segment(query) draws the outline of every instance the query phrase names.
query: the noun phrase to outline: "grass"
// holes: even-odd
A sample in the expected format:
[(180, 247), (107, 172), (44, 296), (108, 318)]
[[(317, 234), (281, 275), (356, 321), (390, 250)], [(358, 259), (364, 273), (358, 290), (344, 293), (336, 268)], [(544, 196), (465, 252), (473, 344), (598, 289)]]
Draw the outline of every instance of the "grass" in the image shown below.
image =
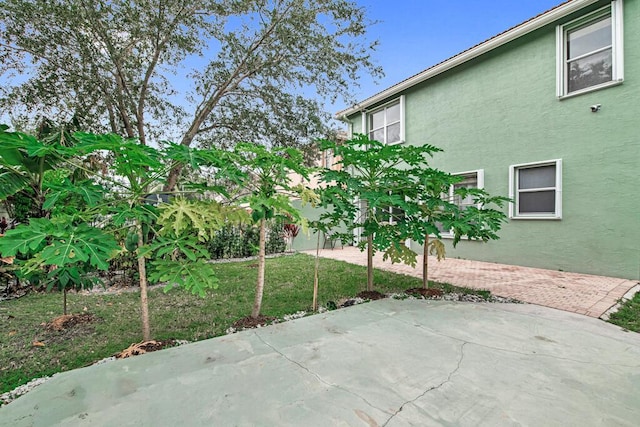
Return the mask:
[[(32, 294), (16, 300), (0, 302), (0, 394), (36, 378), (85, 366), (116, 353), (141, 340), (139, 297), (138, 292), (123, 292), (119, 294), (85, 295), (70, 293), (68, 297), (69, 314), (92, 313), (100, 319), (95, 323), (80, 325), (56, 333), (45, 328), (46, 323), (62, 314), (62, 295), (58, 293), (46, 293)], [(157, 341), (171, 338), (196, 341), (221, 335), (237, 320), (250, 314), (254, 298), (257, 263), (253, 261), (215, 264), (220, 285), (203, 299), (177, 288), (166, 293), (157, 288), (150, 291), (149, 300), (152, 335)], [(267, 259), (265, 292), (263, 298), (262, 315), (280, 317), (302, 310), (309, 311), (312, 300), (314, 258), (305, 254)], [(322, 258), (320, 266), (320, 304), (353, 296), (365, 289), (367, 268)], [(374, 275), (375, 290), (386, 293), (397, 292), (422, 285), (420, 279), (377, 270)], [(449, 285), (433, 284), (447, 292), (460, 289)], [(474, 293), (487, 297), (489, 292), (464, 289), (465, 293)], [(33, 342), (42, 342), (44, 346), (34, 346)]]
[(637, 292), (633, 298), (623, 303), (619, 310), (611, 315), (609, 322), (624, 328), (630, 331), (639, 332), (640, 334), (640, 292)]

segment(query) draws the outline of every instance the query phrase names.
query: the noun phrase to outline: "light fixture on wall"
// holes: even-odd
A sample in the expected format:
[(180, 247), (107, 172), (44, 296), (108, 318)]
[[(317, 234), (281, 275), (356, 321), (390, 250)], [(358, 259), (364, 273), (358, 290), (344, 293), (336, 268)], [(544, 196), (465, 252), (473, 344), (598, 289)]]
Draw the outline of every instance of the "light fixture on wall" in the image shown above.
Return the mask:
[(595, 113), (599, 111), (601, 108), (601, 104), (595, 104), (590, 107), (591, 111), (591, 112)]

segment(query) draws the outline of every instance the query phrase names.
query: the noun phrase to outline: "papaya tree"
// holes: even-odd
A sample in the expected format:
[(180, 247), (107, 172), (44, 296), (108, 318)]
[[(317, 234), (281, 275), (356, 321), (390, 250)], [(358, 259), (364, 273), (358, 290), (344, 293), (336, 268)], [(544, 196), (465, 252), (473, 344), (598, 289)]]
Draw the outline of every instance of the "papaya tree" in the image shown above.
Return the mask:
[[(454, 245), (464, 236), (485, 240), (497, 238), (496, 232), (504, 215), (498, 211), (485, 208), (472, 208), (464, 210), (444, 196), (460, 178), (430, 166), (429, 159), (441, 149), (428, 144), (417, 146), (397, 144), (387, 145), (361, 134), (341, 143), (326, 140), (321, 143), (321, 149), (333, 151), (341, 166), (338, 170), (324, 169), (321, 180), (325, 187), (321, 201), (325, 211), (319, 218), (327, 226), (343, 230), (335, 235), (348, 241), (355, 236), (357, 246), (362, 250), (367, 250), (367, 291), (373, 291), (373, 254), (380, 250), (386, 259), (415, 266), (417, 254), (406, 245), (407, 239), (424, 244), (425, 255), (435, 249), (443, 256), (445, 246), (428, 241), (430, 234), (440, 238), (439, 226), (443, 225), (454, 232)], [(470, 194), (477, 198), (479, 203), (500, 203), (505, 198), (493, 198), (480, 190), (458, 189), (456, 195), (465, 197)]]
[(251, 210), (251, 217), (253, 221), (259, 228), (258, 275), (256, 283), (256, 292), (251, 317), (255, 319), (260, 316), (265, 280), (266, 227), (267, 221), (280, 217), (284, 219), (291, 224), (300, 224), (304, 226), (306, 221), (302, 217), (299, 211), (293, 204), (293, 198), (299, 198), (304, 203), (315, 202), (316, 196), (314, 192), (306, 188), (302, 184), (292, 185), (292, 176), (296, 174), (304, 179), (308, 179), (310, 170), (305, 166), (302, 152), (293, 148), (269, 148), (253, 143), (238, 143), (235, 148), (239, 169), (246, 171), (246, 177), (240, 186), (239, 203), (245, 203)]
[[(21, 133), (7, 132), (8, 126), (1, 125), (0, 130), (0, 200), (5, 201), (21, 193), (28, 192), (32, 195), (32, 218), (13, 230), (8, 230), (0, 242), (0, 252), (6, 257), (19, 255), (27, 259), (20, 270), (21, 274), (32, 281), (46, 284), (48, 289), (58, 287), (63, 293), (63, 314), (67, 313), (66, 292), (68, 288), (90, 288), (98, 279), (88, 272), (95, 270), (106, 270), (110, 259), (120, 248), (112, 235), (104, 230), (77, 220), (77, 207), (94, 208), (102, 197), (101, 189), (88, 185), (76, 193), (77, 199), (73, 206), (67, 203), (68, 208), (64, 215), (52, 215), (53, 207), (51, 196), (58, 182), (68, 180), (64, 175), (71, 175), (73, 171), (64, 168), (65, 163), (72, 162), (73, 155), (60, 145), (60, 140), (43, 140)], [(73, 211), (73, 215), (66, 214)]]
[[(164, 195), (168, 203), (151, 202), (156, 195), (152, 188), (160, 188), (170, 169), (178, 163), (194, 168), (205, 167), (218, 176), (233, 180), (242, 175), (226, 157), (227, 153), (216, 150), (197, 150), (167, 142), (161, 150), (140, 144), (134, 139), (125, 139), (116, 135), (74, 134), (78, 142), (75, 146), (46, 145), (35, 139), (14, 132), (13, 137), (20, 137), (29, 141), (28, 150), (35, 156), (49, 154), (61, 159), (71, 169), (84, 168), (82, 158), (99, 152), (111, 159), (111, 169), (105, 175), (86, 170), (91, 179), (75, 182), (68, 179), (63, 180), (48, 193), (44, 205), (52, 210), (51, 218), (19, 226), (0, 240), (0, 252), (6, 256), (20, 253), (28, 257), (24, 270), (33, 274), (41, 266), (53, 265), (62, 287), (70, 282), (80, 287), (89, 285), (82, 281), (90, 271), (77, 270), (78, 261), (85, 262), (85, 267), (104, 270), (108, 268), (108, 261), (120, 251), (129, 250), (136, 254), (140, 288), (143, 338), (148, 341), (151, 336), (149, 321), (147, 288), (148, 280), (167, 283), (166, 290), (177, 284), (195, 293), (204, 294), (205, 289), (217, 286), (212, 265), (205, 262), (209, 255), (203, 245), (228, 219), (240, 220), (243, 215), (241, 210), (224, 206), (212, 200), (187, 199), (184, 191)], [(65, 209), (68, 200), (79, 196), (87, 200), (83, 209)], [(210, 187), (199, 184), (193, 186), (194, 191), (221, 191), (221, 187)], [(122, 247), (113, 237), (114, 232), (123, 232), (127, 236)], [(147, 258), (153, 258), (151, 274), (147, 274)]]
[(440, 149), (430, 145), (416, 146), (386, 145), (374, 140), (370, 140), (367, 135), (356, 135), (352, 139), (339, 143), (327, 140), (321, 142), (321, 150), (332, 150), (341, 166), (339, 170), (329, 169), (323, 170), (321, 180), (326, 187), (324, 191), (323, 206), (327, 211), (320, 216), (324, 222), (340, 227), (343, 231), (336, 236), (349, 241), (355, 236), (358, 248), (367, 251), (367, 291), (373, 291), (373, 256), (375, 252), (382, 251), (394, 261), (402, 261), (415, 264), (415, 253), (405, 246), (404, 241), (411, 237), (413, 229), (408, 219), (420, 209), (417, 201), (413, 195), (414, 189), (418, 182), (432, 170), (426, 160)]
[(460, 184), (463, 178), (459, 176), (448, 174), (438, 170), (433, 170), (419, 181), (414, 189), (413, 195), (419, 203), (420, 209), (411, 214), (409, 221), (412, 225), (413, 231), (411, 237), (413, 241), (423, 246), (422, 272), (422, 283), (424, 289), (428, 288), (428, 281), (429, 255), (435, 255), (438, 261), (444, 259), (446, 254), (445, 246), (442, 240), (442, 233), (448, 233), (454, 248), (462, 239), (469, 240), (477, 240), (485, 242), (500, 238), (497, 233), (506, 219), (505, 213), (500, 208), (510, 199), (500, 196), (493, 196), (484, 190), (477, 188), (468, 188)]

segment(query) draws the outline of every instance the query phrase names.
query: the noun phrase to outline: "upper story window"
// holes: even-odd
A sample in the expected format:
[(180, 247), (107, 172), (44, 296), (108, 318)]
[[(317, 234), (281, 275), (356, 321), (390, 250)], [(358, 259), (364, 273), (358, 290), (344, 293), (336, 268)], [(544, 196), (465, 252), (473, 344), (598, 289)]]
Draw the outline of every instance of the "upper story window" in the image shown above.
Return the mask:
[(367, 134), (371, 140), (376, 140), (385, 144), (396, 144), (404, 142), (404, 96), (401, 97), (374, 110), (363, 115), (363, 128), (367, 130)]
[(543, 162), (517, 165), (510, 166), (509, 197), (515, 201), (510, 204), (509, 213), (511, 218), (536, 219), (562, 219), (562, 160), (558, 159)]
[(613, 0), (611, 5), (596, 11), (586, 16), (557, 27), (558, 83), (558, 97), (581, 93), (618, 83), (623, 80), (622, 15), (622, 0)]

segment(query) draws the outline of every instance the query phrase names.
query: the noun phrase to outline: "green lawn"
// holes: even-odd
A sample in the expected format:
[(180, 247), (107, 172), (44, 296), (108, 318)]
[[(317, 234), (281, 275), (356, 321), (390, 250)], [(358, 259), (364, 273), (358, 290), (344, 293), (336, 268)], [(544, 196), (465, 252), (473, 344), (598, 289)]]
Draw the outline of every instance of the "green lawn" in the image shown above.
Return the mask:
[(630, 300), (623, 303), (619, 310), (611, 315), (609, 322), (622, 327), (628, 330), (640, 333), (640, 291)]
[[(32, 294), (19, 299), (0, 303), (0, 393), (8, 391), (35, 378), (84, 366), (114, 354), (141, 340), (141, 330), (139, 314), (139, 294), (135, 292), (124, 292), (120, 294), (68, 295), (69, 314), (92, 313), (100, 319), (96, 322), (57, 332), (48, 330), (43, 325), (62, 314), (62, 295), (58, 293)], [(250, 314), (253, 302), (257, 267), (256, 261), (215, 264), (220, 283), (219, 289), (210, 291), (204, 299), (177, 288), (165, 294), (161, 289), (151, 290), (149, 300), (152, 336), (159, 341), (170, 338), (197, 341), (221, 335), (237, 320)], [(300, 254), (268, 259), (262, 314), (277, 317), (303, 310), (309, 311), (312, 301), (314, 257)], [(353, 296), (364, 289), (366, 282), (366, 268), (337, 261), (322, 259), (320, 270), (320, 304)], [(419, 279), (376, 270), (375, 275), (376, 290), (386, 293), (422, 286)], [(486, 297), (488, 293), (465, 290)], [(451, 286), (433, 284), (451, 291)], [(44, 346), (34, 346), (33, 342), (42, 342)]]

